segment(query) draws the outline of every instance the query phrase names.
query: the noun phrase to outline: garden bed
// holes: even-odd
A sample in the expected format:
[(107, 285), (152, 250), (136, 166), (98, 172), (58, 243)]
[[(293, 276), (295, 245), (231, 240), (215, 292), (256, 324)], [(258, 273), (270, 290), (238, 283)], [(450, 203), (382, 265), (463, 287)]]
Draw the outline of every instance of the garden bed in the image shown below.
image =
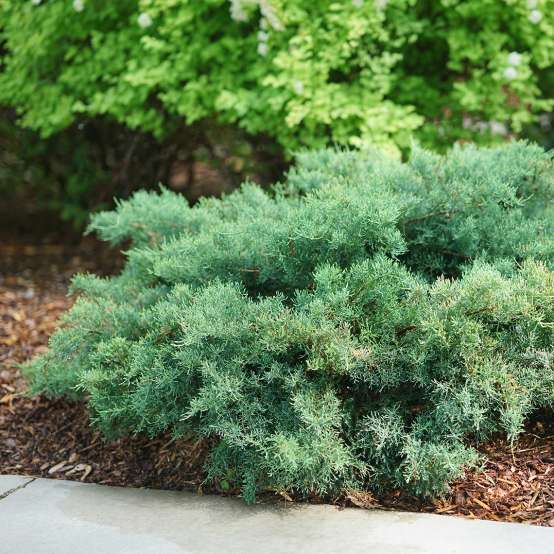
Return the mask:
[[(48, 337), (56, 327), (57, 318), (73, 303), (66, 295), (68, 277), (77, 270), (107, 271), (116, 263), (112, 255), (97, 249), (93, 242), (77, 250), (58, 245), (50, 245), (44, 256), (44, 245), (3, 244), (0, 280), (0, 365), (0, 474), (20, 474), (124, 486), (169, 489), (188, 489), (206, 492), (231, 493), (239, 491), (224, 491), (219, 482), (204, 483), (203, 465), (208, 451), (205, 443), (193, 437), (185, 437), (176, 441), (165, 435), (153, 440), (144, 437), (120, 439), (107, 442), (90, 425), (84, 404), (63, 399), (49, 400), (43, 397), (21, 397), (26, 385), (15, 366), (44, 350)], [(538, 418), (513, 448), (501, 440), (487, 444), (479, 449), (488, 457), (483, 471), (471, 471), (453, 484), (451, 494), (440, 500), (423, 502), (396, 490), (378, 499), (366, 493), (355, 493), (337, 498), (311, 498), (315, 502), (329, 501), (338, 504), (429, 512), (500, 521), (523, 522), (554, 527), (554, 430), (549, 420)]]

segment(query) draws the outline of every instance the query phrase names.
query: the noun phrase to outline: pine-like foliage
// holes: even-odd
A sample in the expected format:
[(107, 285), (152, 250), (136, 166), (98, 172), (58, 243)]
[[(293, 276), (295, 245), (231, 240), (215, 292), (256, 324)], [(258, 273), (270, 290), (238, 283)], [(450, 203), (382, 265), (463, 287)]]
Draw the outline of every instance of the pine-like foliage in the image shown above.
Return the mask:
[(109, 436), (132, 433), (191, 432), (214, 439), (207, 475), (241, 485), (245, 499), (252, 501), (257, 490), (272, 489), (324, 494), (354, 487), (372, 488), (403, 487), (421, 495), (437, 494), (479, 458), (473, 446), (499, 432), (515, 439), (534, 410), (551, 408), (554, 402), (554, 251), (553, 230), (554, 168), (551, 154), (522, 142), (494, 149), (457, 148), (444, 158), (418, 150), (405, 165), (372, 152), (324, 151), (301, 155), (286, 181), (267, 192), (248, 184), (221, 200), (205, 200), (191, 208), (173, 192), (139, 193), (112, 212), (95, 215), (89, 229), (115, 244), (130, 244), (125, 268), (117, 277), (76, 276), (72, 287), (80, 296), (52, 340), (49, 352), (26, 368), (34, 391), (55, 395), (83, 395), (88, 401), (93, 419)]

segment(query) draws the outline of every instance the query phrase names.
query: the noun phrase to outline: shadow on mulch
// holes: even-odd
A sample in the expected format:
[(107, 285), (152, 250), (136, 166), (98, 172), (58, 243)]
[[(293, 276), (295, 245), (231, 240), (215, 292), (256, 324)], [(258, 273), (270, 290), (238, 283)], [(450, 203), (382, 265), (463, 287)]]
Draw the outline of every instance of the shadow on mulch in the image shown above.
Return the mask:
[[(93, 271), (106, 274), (121, 266), (120, 257), (91, 239), (73, 247), (53, 244), (40, 246), (10, 243), (0, 245), (0, 474), (22, 474), (124, 486), (201, 491), (204, 478), (203, 467), (208, 449), (205, 442), (191, 437), (174, 440), (168, 435), (153, 440), (143, 437), (125, 438), (107, 442), (89, 426), (85, 403), (20, 396), (26, 385), (15, 366), (45, 350), (48, 337), (56, 327), (58, 317), (71, 306), (72, 300), (67, 294), (67, 285), (72, 274), (78, 271)], [(352, 492), (336, 499), (309, 499), (315, 502), (329, 501), (341, 506), (353, 505), (365, 508), (398, 509), (502, 521), (521, 522), (554, 527), (554, 427), (539, 418), (513, 447), (500, 440), (486, 445), (481, 449), (486, 458), (482, 471), (472, 471), (453, 484), (451, 494), (442, 499), (423, 502), (397, 490), (378, 498), (363, 492)], [(222, 492), (216, 484), (205, 486), (208, 492)], [(294, 500), (283, 493), (285, 500)]]

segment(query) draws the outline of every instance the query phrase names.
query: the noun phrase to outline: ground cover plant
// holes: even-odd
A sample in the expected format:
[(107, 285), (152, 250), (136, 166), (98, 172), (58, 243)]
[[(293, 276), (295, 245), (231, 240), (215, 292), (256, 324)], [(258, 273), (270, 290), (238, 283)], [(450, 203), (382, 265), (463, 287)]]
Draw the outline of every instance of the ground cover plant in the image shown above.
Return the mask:
[(94, 423), (109, 436), (174, 433), (211, 437), (213, 446), (208, 463), (208, 478), (241, 489), (245, 500), (252, 501), (258, 491), (268, 489), (323, 494), (353, 489), (383, 490), (400, 487), (422, 496), (444, 492), (449, 482), (480, 462), (474, 446), (500, 433), (513, 441), (536, 410), (551, 410), (554, 396), (552, 336), (554, 327), (553, 218), (554, 169), (551, 154), (524, 142), (491, 149), (457, 148), (444, 157), (417, 149), (404, 165), (377, 152), (325, 151), (301, 155), (285, 181), (265, 192), (250, 184), (220, 200), (208, 199), (191, 208), (181, 197), (163, 189), (159, 194), (140, 192), (114, 210), (94, 216), (89, 228), (105, 240), (127, 247), (127, 262), (120, 275), (109, 278), (81, 274), (72, 283), (79, 297), (50, 343), (50, 350), (25, 368), (34, 392), (85, 397)]
[[(120, 437), (113, 440), (103, 440), (100, 431), (90, 425), (85, 400), (25, 395), (26, 383), (17, 367), (33, 354), (43, 353), (49, 337), (58, 326), (58, 316), (71, 307), (75, 297), (67, 295), (67, 282), (76, 271), (115, 272), (113, 250), (106, 244), (100, 246), (92, 235), (78, 248), (51, 242), (45, 252), (44, 244), (28, 243), (22, 249), (20, 235), (3, 235), (0, 250), (0, 317), (4, 324), (0, 331), (0, 437), (0, 474), (15, 474), (132, 487), (236, 493), (229, 482), (215, 480), (205, 483), (204, 461), (214, 440), (198, 438), (191, 434), (173, 440), (169, 431), (153, 439), (145, 435)], [(451, 484), (450, 492), (442, 498), (418, 498), (395, 489), (376, 494), (361, 490), (325, 498), (339, 506), (350, 505), (459, 515), (469, 517), (554, 526), (554, 490), (551, 477), (554, 466), (554, 438), (547, 412), (535, 416), (515, 445), (501, 438), (478, 447), (487, 461)], [(283, 492), (284, 498), (294, 500), (296, 496)]]

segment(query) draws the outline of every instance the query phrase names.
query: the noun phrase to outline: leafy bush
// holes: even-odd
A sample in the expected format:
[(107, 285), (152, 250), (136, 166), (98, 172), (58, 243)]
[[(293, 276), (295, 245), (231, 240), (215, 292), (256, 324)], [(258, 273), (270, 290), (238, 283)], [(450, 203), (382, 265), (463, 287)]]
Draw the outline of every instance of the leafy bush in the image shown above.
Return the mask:
[(551, 71), (554, 53), (554, 0), (441, 0), (354, 0), (309, 2), (305, 0), (212, 0), (201, 2), (166, 0), (120, 0), (112, 3), (99, 0), (5, 0), (0, 7), (0, 43), (4, 43), (0, 81), (0, 102), (17, 108), (23, 124), (49, 135), (78, 122), (105, 115), (131, 128), (166, 137), (185, 124), (193, 137), (215, 123), (237, 127), (254, 136), (272, 136), (288, 153), (302, 147), (319, 147), (332, 143), (357, 146), (371, 144), (391, 148), (405, 148), (414, 129), (423, 143), (441, 148), (459, 139), (490, 143), (540, 120), (547, 126), (553, 95)]
[[(248, 177), (264, 185), (278, 178), (291, 154), (301, 148), (340, 144), (364, 148), (369, 144), (406, 154), (413, 134), (425, 146), (443, 152), (452, 142), (496, 143), (515, 136), (529, 137), (546, 146), (552, 146), (552, 99), (554, 95), (554, 0), (408, 0), (319, 0), (212, 0), (201, 2), (182, 0), (6, 0), (0, 3), (0, 105), (18, 112), (18, 124), (31, 130), (12, 129), (11, 121), (0, 121), (2, 147), (7, 142), (7, 155), (0, 154), (0, 190), (12, 205), (39, 203), (81, 227), (90, 211), (109, 206), (113, 197), (126, 198), (139, 187), (151, 187), (161, 181), (182, 192), (193, 202), (201, 195), (226, 192)], [(201, 172), (194, 167), (208, 168), (212, 182)], [(175, 174), (181, 178), (178, 187), (170, 180)]]
[(554, 404), (554, 244), (553, 233), (554, 167), (551, 154), (522, 142), (495, 149), (456, 148), (444, 158), (418, 149), (406, 165), (374, 152), (324, 151), (302, 155), (286, 181), (265, 192), (250, 184), (220, 200), (208, 199), (191, 208), (179, 197), (164, 189), (160, 194), (140, 192), (113, 211), (94, 216), (89, 229), (114, 244), (130, 243), (123, 273), (110, 279), (84, 274), (73, 279), (78, 300), (51, 341), (49, 352), (26, 367), (34, 393), (82, 395), (88, 400), (93, 420), (109, 436), (132, 433), (191, 432), (214, 439), (207, 476), (239, 484), (248, 502), (263, 488), (325, 493), (356, 487), (382, 488), (403, 487), (421, 495), (437, 494), (479, 458), (473, 446), (499, 432), (515, 440), (533, 411)]

